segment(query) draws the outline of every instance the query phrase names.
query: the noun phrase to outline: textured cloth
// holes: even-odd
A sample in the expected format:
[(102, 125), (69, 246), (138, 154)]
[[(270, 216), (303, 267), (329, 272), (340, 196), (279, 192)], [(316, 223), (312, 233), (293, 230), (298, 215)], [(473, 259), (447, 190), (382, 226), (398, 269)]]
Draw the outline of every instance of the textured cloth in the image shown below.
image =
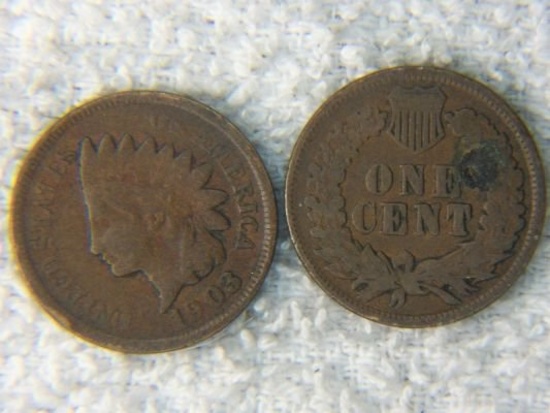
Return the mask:
[[(547, 223), (542, 242), (525, 275), (497, 302), (473, 317), (444, 327), (421, 329), (392, 328), (359, 318), (333, 302), (307, 276), (291, 244), (283, 212), (284, 177), (291, 149), (306, 121), (326, 98), (351, 80), (378, 69), (407, 64), (428, 64), (452, 69), (486, 83), (512, 105), (534, 135), (546, 165), (550, 159), (549, 1), (462, 0), (418, 1), (229, 1), (57, 0), (4, 0), (0, 6), (0, 205), (0, 411), (11, 412), (395, 412), (550, 412), (550, 231)], [(18, 276), (7, 239), (10, 195), (18, 166), (39, 133), (69, 109), (99, 95), (130, 89), (152, 89), (186, 94), (218, 110), (238, 126), (257, 148), (272, 178), (279, 204), (280, 228), (276, 255), (264, 286), (245, 314), (217, 336), (193, 349), (143, 356), (118, 354), (81, 341), (50, 320), (29, 295)]]

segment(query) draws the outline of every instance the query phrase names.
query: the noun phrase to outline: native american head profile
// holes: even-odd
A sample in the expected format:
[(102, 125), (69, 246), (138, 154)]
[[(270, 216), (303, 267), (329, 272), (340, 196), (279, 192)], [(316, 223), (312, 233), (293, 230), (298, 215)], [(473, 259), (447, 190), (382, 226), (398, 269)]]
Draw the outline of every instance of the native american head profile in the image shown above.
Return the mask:
[(226, 201), (227, 195), (224, 191), (207, 188), (212, 172), (211, 164), (196, 165), (192, 155), (187, 152), (178, 154), (172, 146), (158, 147), (151, 137), (138, 146), (131, 136), (125, 135), (118, 144), (111, 136), (104, 136), (96, 147), (88, 137), (82, 140), (80, 156), (80, 181), (89, 220), (90, 252), (99, 256), (107, 263), (115, 276), (124, 276), (142, 272), (158, 291), (160, 299), (160, 312), (167, 312), (183, 288), (197, 283), (225, 261), (225, 250), (221, 235), (229, 226), (228, 220), (217, 208)]

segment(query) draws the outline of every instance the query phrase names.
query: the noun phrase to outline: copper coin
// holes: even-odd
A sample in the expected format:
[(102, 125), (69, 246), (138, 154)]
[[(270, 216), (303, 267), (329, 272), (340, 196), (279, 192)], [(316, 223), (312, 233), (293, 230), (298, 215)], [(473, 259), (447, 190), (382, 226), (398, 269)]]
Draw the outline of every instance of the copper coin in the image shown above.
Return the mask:
[(208, 107), (185, 97), (158, 92), (127, 92), (100, 98), (70, 112), (45, 132), (28, 155), (20, 171), (13, 198), (13, 242), (26, 280), (32, 292), (50, 315), (65, 327), (85, 339), (102, 346), (121, 351), (143, 353), (164, 351), (191, 346), (219, 331), (241, 313), (259, 289), (271, 262), (276, 232), (276, 213), (271, 185), (261, 160), (252, 146), (230, 122)]
[(405, 327), (420, 327), (444, 324), (466, 317), (483, 308), (503, 294), (524, 270), (541, 234), (545, 198), (542, 166), (535, 146), (526, 128), (508, 106), (485, 86), (450, 71), (425, 67), (402, 67), (380, 71), (352, 82), (327, 100), (304, 128), (293, 151), (286, 183), (286, 209), (291, 235), (299, 255), (312, 278), (336, 301), (361, 316), (386, 324)]

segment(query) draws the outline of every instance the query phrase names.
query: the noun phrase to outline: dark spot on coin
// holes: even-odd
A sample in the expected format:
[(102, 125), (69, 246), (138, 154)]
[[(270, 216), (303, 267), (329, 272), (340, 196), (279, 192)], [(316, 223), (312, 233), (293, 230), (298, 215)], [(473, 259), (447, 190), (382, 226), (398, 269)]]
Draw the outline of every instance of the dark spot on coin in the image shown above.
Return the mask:
[(499, 172), (499, 166), (502, 162), (501, 158), (502, 156), (499, 150), (495, 144), (491, 142), (485, 142), (477, 148), (465, 153), (459, 163), (459, 169), (462, 182), (469, 188), (476, 188), (482, 191), (488, 191), (497, 179)]

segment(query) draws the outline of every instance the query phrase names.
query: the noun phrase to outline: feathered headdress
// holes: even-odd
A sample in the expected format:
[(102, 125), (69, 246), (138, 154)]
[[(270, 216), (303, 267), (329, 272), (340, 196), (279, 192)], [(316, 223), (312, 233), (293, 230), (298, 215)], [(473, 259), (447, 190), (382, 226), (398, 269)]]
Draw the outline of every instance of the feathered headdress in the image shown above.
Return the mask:
[[(80, 166), (80, 177), (84, 192), (93, 196), (121, 197), (130, 192), (140, 196), (143, 202), (162, 202), (163, 208), (169, 211), (177, 211), (178, 215), (190, 216), (204, 224), (205, 228), (212, 231), (228, 229), (227, 219), (215, 209), (227, 199), (226, 192), (205, 187), (211, 177), (212, 171), (211, 165), (206, 163), (196, 167), (192, 166), (192, 156), (188, 153), (177, 154), (172, 146), (164, 146), (159, 149), (151, 137), (138, 146), (130, 135), (125, 135), (118, 145), (112, 136), (104, 136), (96, 147), (89, 138), (84, 138), (81, 145)], [(130, 202), (136, 202), (135, 198)]]

